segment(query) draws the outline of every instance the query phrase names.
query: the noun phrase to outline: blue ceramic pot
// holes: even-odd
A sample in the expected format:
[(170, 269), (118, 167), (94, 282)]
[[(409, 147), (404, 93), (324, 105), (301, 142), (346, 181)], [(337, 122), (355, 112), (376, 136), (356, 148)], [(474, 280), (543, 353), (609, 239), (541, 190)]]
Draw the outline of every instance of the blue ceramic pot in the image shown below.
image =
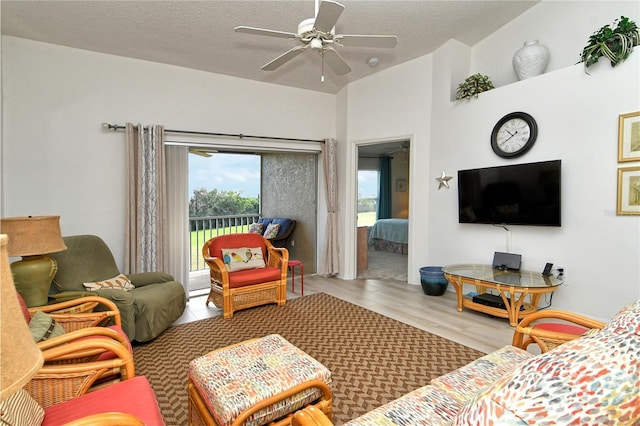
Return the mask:
[(432, 296), (442, 296), (446, 291), (449, 283), (446, 279), (442, 270), (443, 268), (439, 266), (427, 266), (419, 269), (421, 278), (421, 284), (424, 294)]

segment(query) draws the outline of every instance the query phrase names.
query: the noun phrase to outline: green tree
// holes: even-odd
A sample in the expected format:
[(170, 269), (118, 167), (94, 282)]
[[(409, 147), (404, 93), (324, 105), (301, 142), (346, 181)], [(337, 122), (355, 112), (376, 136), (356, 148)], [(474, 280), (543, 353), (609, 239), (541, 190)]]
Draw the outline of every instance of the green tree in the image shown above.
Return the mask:
[(230, 216), (244, 214), (259, 214), (259, 198), (243, 197), (242, 191), (220, 191), (216, 189), (209, 191), (205, 188), (201, 188), (193, 190), (193, 194), (189, 204), (189, 217), (196, 217), (219, 216)]

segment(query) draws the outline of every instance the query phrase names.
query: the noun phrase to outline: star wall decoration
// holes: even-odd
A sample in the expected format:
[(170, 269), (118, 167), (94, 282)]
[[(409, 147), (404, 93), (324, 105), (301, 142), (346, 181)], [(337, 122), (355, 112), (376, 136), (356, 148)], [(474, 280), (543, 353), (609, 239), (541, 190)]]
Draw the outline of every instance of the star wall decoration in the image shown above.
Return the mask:
[(447, 176), (444, 170), (443, 169), (441, 176), (436, 178), (436, 179), (439, 183), (438, 190), (443, 189), (441, 188), (446, 187), (448, 189), (450, 188), (449, 185), (448, 181), (452, 179), (452, 177), (451, 176)]

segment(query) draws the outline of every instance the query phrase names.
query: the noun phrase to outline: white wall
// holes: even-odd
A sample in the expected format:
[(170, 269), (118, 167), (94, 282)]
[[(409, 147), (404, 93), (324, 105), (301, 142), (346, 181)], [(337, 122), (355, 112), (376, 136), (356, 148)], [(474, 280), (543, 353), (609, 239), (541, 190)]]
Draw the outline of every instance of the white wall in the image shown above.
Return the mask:
[[(640, 110), (640, 89), (637, 72), (640, 56), (636, 54), (622, 66), (611, 69), (608, 65), (586, 75), (579, 64), (528, 80), (489, 91), (470, 103), (442, 105), (440, 118), (433, 123), (431, 162), (450, 164), (452, 176), (461, 169), (557, 159), (562, 159), (562, 228), (512, 226), (512, 251), (523, 255), (523, 269), (541, 270), (548, 261), (565, 268), (566, 282), (554, 296), (554, 306), (605, 318), (609, 317), (621, 306), (640, 297), (640, 272), (638, 266), (640, 255), (640, 218), (616, 216), (617, 167), (630, 165), (617, 163), (617, 122), (619, 114)], [(440, 243), (431, 249), (431, 261), (440, 264), (475, 262), (486, 263), (491, 262), (493, 251), (507, 251), (507, 234), (503, 229), (486, 225), (462, 225), (457, 222), (457, 184), (454, 178), (451, 192), (439, 193), (432, 187), (430, 227), (432, 239)], [(489, 139), (493, 126), (502, 116), (513, 111), (526, 111), (536, 119), (539, 129), (537, 141), (530, 151), (519, 159), (505, 160), (497, 157), (491, 149)]]
[(120, 267), (124, 256), (125, 183), (125, 152), (123, 132), (103, 132), (101, 122), (120, 124), (127, 122), (150, 124), (164, 124), (166, 128), (312, 139), (331, 137), (335, 134), (335, 96), (121, 57), (101, 54), (10, 37), (2, 37), (4, 111), (2, 174), (4, 182), (4, 216), (60, 214), (62, 233), (66, 235), (88, 233), (100, 235), (111, 248)]
[[(429, 148), (429, 132), (431, 112), (431, 56), (427, 55), (404, 64), (380, 72), (350, 84), (348, 90), (347, 140), (341, 146), (340, 155), (344, 157), (345, 175), (342, 179), (340, 198), (342, 231), (342, 241), (344, 265), (341, 276), (348, 279), (354, 278), (356, 273), (355, 268), (356, 213), (355, 206), (356, 194), (357, 145), (377, 141), (395, 141), (405, 139), (410, 140), (410, 160), (409, 172), (410, 188), (409, 217), (415, 220), (410, 220), (409, 241), (410, 250), (408, 263), (409, 271), (417, 270), (413, 260), (416, 253), (428, 251), (429, 239), (420, 238), (416, 240), (413, 229), (421, 224), (427, 213), (428, 205), (422, 194), (426, 194), (429, 183), (422, 178), (423, 174), (429, 172), (428, 154)], [(409, 276), (414, 283), (417, 278)]]
[[(572, 65), (591, 32), (622, 14), (639, 23), (638, 2), (542, 2), (477, 45), (469, 47), (452, 39), (432, 54), (352, 83), (349, 87), (348, 137), (344, 155), (352, 155), (351, 146), (361, 141), (391, 139), (401, 135), (412, 135), (411, 163), (409, 283), (419, 284), (419, 266), (474, 262), (490, 264), (494, 251), (507, 251), (507, 234), (503, 229), (487, 225), (460, 225), (457, 219), (457, 170), (471, 168), (555, 159), (563, 161), (563, 226), (559, 228), (511, 226), (512, 251), (523, 255), (523, 268), (541, 271), (547, 261), (566, 268), (566, 283), (554, 295), (553, 306), (605, 319), (611, 317), (621, 306), (640, 297), (640, 218), (616, 216), (617, 168), (630, 165), (617, 163), (617, 122), (619, 114), (640, 110), (639, 62), (640, 53), (636, 52), (624, 63), (613, 69), (603, 61), (585, 74), (582, 65)], [(532, 150), (523, 157), (510, 161), (499, 158), (491, 151), (489, 136), (494, 125), (503, 115), (515, 111), (527, 111), (536, 118), (539, 128), (538, 140)], [(544, 40), (555, 57), (547, 74), (517, 83), (510, 61), (524, 40), (533, 38), (537, 33), (550, 36)], [(476, 71), (490, 74), (499, 87), (468, 102), (452, 102), (457, 84)], [(451, 190), (438, 190), (436, 178), (443, 170), (455, 178), (450, 182)], [(354, 173), (347, 168), (346, 187), (341, 202), (348, 207), (353, 188), (348, 176)], [(345, 241), (345, 275), (349, 275), (353, 248)], [(353, 212), (345, 208), (343, 217), (346, 229), (356, 231), (351, 222)], [(346, 238), (354, 238), (349, 230)]]
[(558, 70), (575, 64), (579, 61), (581, 52), (591, 34), (604, 25), (612, 25), (614, 20), (623, 15), (637, 22), (640, 14), (640, 2), (634, 0), (618, 1), (554, 1), (540, 3), (514, 19), (473, 47), (471, 57), (471, 74), (479, 72), (490, 76), (495, 86), (498, 87), (518, 81), (517, 76), (513, 71), (512, 62), (513, 54), (528, 40), (537, 40), (549, 48), (550, 56), (547, 72)]
[[(512, 226), (512, 251), (523, 255), (523, 268), (541, 271), (547, 261), (566, 268), (566, 282), (554, 295), (553, 306), (605, 319), (610, 317), (622, 306), (640, 297), (640, 217), (616, 216), (617, 169), (635, 164), (617, 162), (618, 132), (618, 114), (640, 110), (640, 53), (636, 52), (625, 62), (612, 69), (604, 59), (585, 74), (582, 64), (572, 65), (591, 32), (622, 14), (638, 22), (640, 13), (637, 2), (605, 2), (607, 14), (603, 13), (603, 2), (570, 2), (542, 2), (473, 48), (471, 66), (468, 74), (493, 69), (498, 81), (515, 80), (510, 59), (519, 46), (506, 44), (531, 38), (537, 33), (550, 37), (545, 42), (555, 56), (572, 52), (570, 58), (556, 56), (557, 69), (531, 79), (504, 85), (468, 102), (449, 102), (442, 96), (434, 98), (430, 154), (434, 172), (443, 163), (452, 177), (461, 169), (557, 159), (562, 159), (562, 228)], [(434, 264), (490, 263), (494, 251), (507, 251), (507, 234), (503, 229), (486, 225), (462, 225), (457, 222), (457, 184), (454, 178), (452, 191), (443, 192), (430, 187), (429, 236), (435, 242), (424, 260)], [(524, 111), (533, 115), (539, 126), (538, 138), (532, 150), (520, 158), (509, 160), (498, 158), (491, 149), (489, 137), (494, 125), (503, 115), (515, 111)], [(460, 56), (449, 47), (447, 52), (438, 52), (435, 57)], [(446, 78), (436, 66), (434, 80)], [(578, 44), (575, 33), (583, 34)]]

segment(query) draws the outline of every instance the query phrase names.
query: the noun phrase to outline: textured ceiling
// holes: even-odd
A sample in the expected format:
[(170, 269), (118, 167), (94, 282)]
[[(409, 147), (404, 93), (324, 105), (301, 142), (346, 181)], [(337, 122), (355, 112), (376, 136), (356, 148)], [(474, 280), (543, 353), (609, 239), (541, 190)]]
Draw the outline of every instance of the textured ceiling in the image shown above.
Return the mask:
[[(395, 49), (340, 47), (339, 52), (353, 70), (347, 75), (337, 76), (325, 66), (325, 82), (321, 84), (321, 57), (314, 51), (308, 50), (275, 71), (262, 71), (260, 67), (296, 45), (295, 40), (234, 33), (233, 27), (243, 25), (296, 33), (299, 22), (315, 15), (314, 0), (282, 1), (99, 1), (23, 1), (1, 0), (1, 29), (3, 34), (87, 50), (163, 63), (265, 82), (330, 93), (335, 93), (350, 82), (386, 68), (430, 53), (452, 38), (471, 46), (539, 2), (518, 0), (480, 1), (382, 1), (340, 0), (346, 8), (336, 24), (336, 34), (366, 34), (397, 35), (398, 43)], [(366, 62), (371, 56), (379, 57), (379, 66), (372, 68)]]

